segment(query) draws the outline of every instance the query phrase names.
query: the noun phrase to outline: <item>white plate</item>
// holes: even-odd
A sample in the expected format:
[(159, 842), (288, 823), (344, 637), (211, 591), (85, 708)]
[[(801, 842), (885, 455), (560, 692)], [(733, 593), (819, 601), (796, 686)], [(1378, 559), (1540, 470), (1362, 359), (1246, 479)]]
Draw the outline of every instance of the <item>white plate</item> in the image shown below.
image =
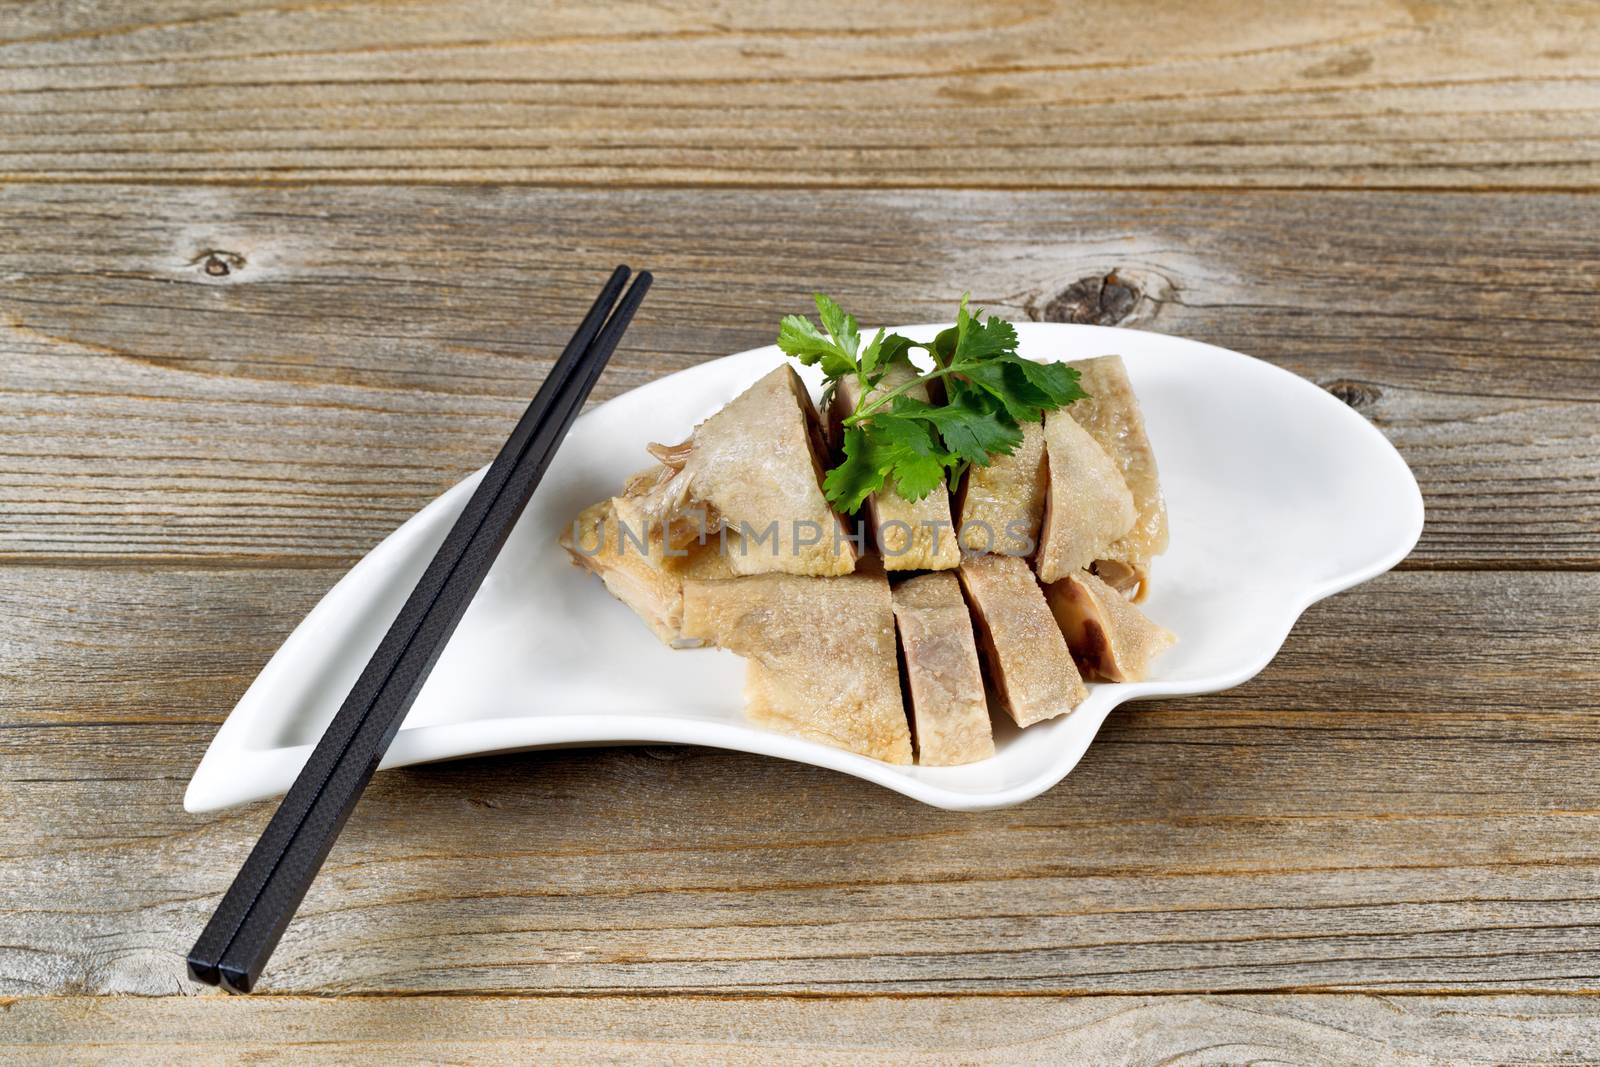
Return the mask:
[[(1020, 731), (1000, 729), (995, 758), (956, 768), (900, 767), (754, 727), (742, 719), (742, 661), (723, 650), (670, 651), (555, 544), (558, 534), (581, 508), (617, 490), (625, 476), (646, 465), (645, 443), (675, 441), (783, 359), (774, 346), (735, 355), (680, 372), (602, 404), (579, 419), (418, 698), (381, 766), (392, 767), (514, 749), (638, 742), (699, 744), (780, 757), (850, 773), (943, 809), (978, 810), (1020, 803), (1053, 786), (1076, 765), (1111, 709), (1124, 701), (1216, 691), (1244, 682), (1267, 665), (1306, 606), (1391, 568), (1414, 547), (1423, 526), (1423, 504), (1414, 476), (1387, 440), (1359, 415), (1308, 381), (1259, 360), (1178, 337), (1100, 327), (1019, 323), (1022, 355), (1043, 360), (1122, 354), (1146, 415), (1170, 512), (1171, 549), (1157, 561), (1147, 613), (1181, 639), (1144, 683), (1091, 685), (1089, 698), (1070, 715)], [(284, 793), (463, 505), (481, 471), (429, 504), (352, 568), (285, 641), (220, 729), (189, 784), (184, 807), (196, 813)], [(901, 331), (924, 340), (940, 326), (901, 327)]]

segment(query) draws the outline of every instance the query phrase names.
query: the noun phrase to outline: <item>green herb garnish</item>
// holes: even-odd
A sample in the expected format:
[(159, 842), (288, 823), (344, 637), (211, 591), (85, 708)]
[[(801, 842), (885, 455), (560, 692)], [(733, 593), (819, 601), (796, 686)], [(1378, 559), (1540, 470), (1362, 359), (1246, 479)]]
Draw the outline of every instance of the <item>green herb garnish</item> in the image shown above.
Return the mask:
[[(805, 365), (820, 365), (831, 392), (842, 378), (855, 377), (860, 398), (853, 412), (843, 420), (843, 460), (826, 474), (823, 487), (828, 501), (848, 514), (858, 510), (867, 497), (889, 485), (906, 500), (918, 501), (937, 489), (948, 478), (953, 485), (968, 465), (989, 466), (995, 454), (1011, 454), (1022, 440), (1021, 423), (1038, 422), (1044, 413), (1085, 397), (1076, 370), (1062, 363), (1040, 364), (1018, 356), (1016, 329), (1004, 319), (970, 314), (963, 295), (955, 326), (943, 331), (930, 343), (924, 344), (881, 330), (862, 348), (858, 323), (827, 296), (814, 294), (823, 331), (804, 316), (790, 315), (781, 321), (778, 345), (784, 353)], [(877, 396), (872, 393), (895, 362), (908, 364), (911, 349), (921, 349), (930, 354), (934, 367)], [(935, 405), (907, 395), (919, 385), (937, 382), (942, 382), (946, 402)]]

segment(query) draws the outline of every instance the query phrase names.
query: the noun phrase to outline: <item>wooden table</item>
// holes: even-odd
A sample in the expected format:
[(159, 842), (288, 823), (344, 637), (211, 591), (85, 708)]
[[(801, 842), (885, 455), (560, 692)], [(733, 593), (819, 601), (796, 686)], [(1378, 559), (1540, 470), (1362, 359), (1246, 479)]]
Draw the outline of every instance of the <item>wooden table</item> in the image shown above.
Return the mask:
[[(0, 1058), (31, 1062), (322, 1055), (345, 1062), (595, 1059), (617, 1062), (1138, 1062), (1570, 1063), (1600, 1061), (1600, 343), (1600, 8), (1584, 4), (1329, 3), (1292, 15), (1239, 4), (921, 2), (571, 5), (179, 0), (161, 5), (6, 2), (0, 11)], [(871, 322), (943, 319), (962, 291), (1013, 317), (1109, 323), (1186, 335), (1270, 359), (1323, 385), (1389, 434), (1416, 471), (1430, 508), (1427, 533), (1400, 571), (1311, 609), (1267, 672), (1232, 693), (1120, 709), (1073, 776), (1033, 803), (990, 814), (948, 814), (824, 771), (725, 752), (661, 748), (527, 753), (380, 774), (285, 938), (260, 996), (229, 999), (187, 981), (181, 956), (265, 822), (268, 805), (190, 817), (179, 798), (211, 734), (276, 645), (347, 567), (394, 525), (493, 452), (603, 271), (619, 259), (656, 270), (659, 282), (600, 393), (771, 340), (777, 318), (827, 289)]]

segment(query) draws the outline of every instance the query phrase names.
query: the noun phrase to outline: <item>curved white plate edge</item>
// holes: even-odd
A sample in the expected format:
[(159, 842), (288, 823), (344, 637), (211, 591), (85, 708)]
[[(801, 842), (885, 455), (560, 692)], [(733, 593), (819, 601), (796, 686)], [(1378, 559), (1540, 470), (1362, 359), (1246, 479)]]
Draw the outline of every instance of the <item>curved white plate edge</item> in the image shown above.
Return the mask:
[[(1303, 592), (1284, 612), (1272, 647), (1245, 666), (1225, 674), (1181, 681), (1101, 684), (1094, 687), (1108, 696), (1100, 707), (1084, 710), (1097, 718), (1080, 742), (1063, 750), (1043, 771), (1023, 783), (995, 793), (965, 794), (909, 776), (892, 765), (821, 744), (779, 735), (748, 725), (657, 716), (608, 713), (556, 716), (515, 716), (401, 730), (379, 769), (420, 763), (407, 757), (406, 750), (440, 730), (458, 739), (455, 745), (432, 747), (428, 762), (569, 745), (603, 746), (631, 743), (696, 744), (791, 760), (796, 744), (808, 750), (806, 762), (858, 777), (946, 811), (986, 811), (1022, 803), (1053, 787), (1075, 768), (1111, 712), (1124, 703), (1161, 697), (1198, 695), (1226, 690), (1257, 676), (1271, 662), (1304, 612), (1316, 603), (1387, 572), (1413, 551), (1425, 524), (1425, 505), (1416, 477), (1391, 441), (1367, 419), (1300, 375), (1256, 357), (1189, 338), (1141, 331), (1144, 344), (1151, 339), (1205, 349), (1223, 358), (1243, 359), (1282, 376), (1318, 399), (1312, 402), (1331, 405), (1359, 432), (1381, 442), (1396, 475), (1410, 485), (1412, 509), (1409, 538), (1385, 556)], [(275, 653), (238, 702), (243, 705), (257, 686), (270, 685), (300, 645), (313, 638), (320, 612), (332, 610), (333, 590), (358, 581), (387, 554), (379, 550), (426, 525), (433, 512), (454, 506), (482, 476), (486, 466), (471, 473), (424, 506), (353, 565), (306, 616)], [(184, 794), (185, 811), (202, 813), (279, 795), (287, 784), (254, 790), (220, 789), (211, 782), (215, 775), (213, 755), (235, 748), (232, 737), (247, 727), (230, 712), (199, 763)], [(632, 393), (667, 386), (675, 377), (722, 363), (777, 352), (776, 346), (765, 346), (698, 364), (637, 387)], [(291, 781), (314, 746), (300, 745), (256, 752), (286, 768)], [(494, 736), (537, 721), (547, 736), (538, 743), (494, 742)], [(931, 334), (951, 324), (930, 323), (894, 327), (913, 336)], [(1074, 331), (1124, 336), (1123, 328), (1074, 324)], [(1053, 329), (1059, 324), (1017, 323), (1019, 333)], [(579, 416), (585, 419), (602, 404)]]
[[(473, 471), (435, 497), (369, 550), (336, 581), (278, 647), (221, 724), (192, 775), (183, 800), (185, 810), (194, 813), (214, 811), (275, 795), (283, 790), (242, 793), (223, 780), (218, 767), (220, 753), (247, 748), (235, 735), (243, 735), (251, 723), (237, 714), (239, 708), (251, 702), (256, 690), (269, 688), (295, 659), (300, 647), (314, 640), (321, 620), (335, 611), (336, 593), (343, 588), (361, 583), (368, 573), (384, 565), (386, 549), (397, 542), (420, 535), (435, 512), (451, 508), (458, 514), (465, 501), (456, 506), (456, 499), (468, 494), (487, 469), (487, 465)], [(260, 757), (277, 761), (291, 758), (296, 768), (303, 764), (313, 746), (306, 745), (259, 751)]]

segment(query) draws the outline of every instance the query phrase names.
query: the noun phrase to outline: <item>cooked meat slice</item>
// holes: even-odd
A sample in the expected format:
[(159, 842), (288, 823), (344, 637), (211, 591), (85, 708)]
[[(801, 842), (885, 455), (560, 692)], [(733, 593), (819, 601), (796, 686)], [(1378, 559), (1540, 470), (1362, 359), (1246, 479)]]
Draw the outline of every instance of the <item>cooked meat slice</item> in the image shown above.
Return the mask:
[(1146, 432), (1144, 418), (1120, 356), (1104, 356), (1070, 363), (1080, 372), (1080, 384), (1089, 395), (1067, 409), (1117, 464), (1133, 497), (1138, 516), (1131, 530), (1120, 538), (1104, 558), (1129, 564), (1141, 575), (1141, 582), (1151, 559), (1166, 550), (1168, 543), (1168, 523), (1155, 456)]
[(882, 570), (869, 562), (855, 574), (829, 579), (779, 574), (748, 576), (719, 581), (688, 580), (684, 587), (683, 633), (738, 653), (747, 659), (746, 693), (748, 718), (761, 725), (893, 763), (911, 763), (911, 740), (900, 691), (890, 590)]
[(1045, 587), (1046, 599), (1085, 677), (1112, 682), (1139, 681), (1146, 677), (1151, 661), (1175, 643), (1177, 637), (1150, 620), (1113, 587), (1090, 573), (1079, 571)]
[(821, 430), (817, 413), (799, 377), (786, 366), (775, 369), (698, 426), (687, 441), (673, 446), (652, 445), (650, 451), (672, 472), (654, 484), (638, 476), (629, 482), (649, 515), (670, 520), (694, 504), (704, 505), (730, 531), (728, 559), (737, 574), (777, 572), (811, 575), (845, 575), (854, 568), (855, 552), (821, 491), (821, 469), (817, 456)]
[(1045, 447), (1043, 424), (1022, 425), (1024, 440), (1011, 455), (994, 455), (988, 467), (969, 467), (963, 482), (957, 507), (961, 544), (971, 552), (1031, 556), (1035, 549), (1041, 523), (1046, 493)]
[(990, 555), (971, 558), (961, 564), (959, 573), (990, 668), (990, 678), (1001, 704), (1021, 727), (1069, 712), (1087, 693), (1061, 631), (1028, 564), (1019, 557)]
[(992, 756), (995, 752), (986, 697), (970, 617), (956, 576), (948, 573), (931, 573), (902, 582), (893, 589), (893, 606), (912, 703), (918, 764), (933, 766), (948, 766), (969, 763)]
[[(890, 570), (941, 570), (955, 568), (960, 563), (960, 551), (952, 521), (948, 492), (942, 487), (919, 501), (909, 501), (899, 495), (891, 482), (880, 492), (869, 497), (867, 504), (868, 517), (886, 568)], [(834, 439), (842, 440), (842, 419), (853, 412), (860, 398), (859, 383), (852, 377), (846, 376), (838, 381), (830, 413)], [(903, 361), (890, 366), (874, 393), (897, 387), (918, 376), (916, 371)], [(929, 400), (926, 385), (919, 385), (906, 393), (916, 399)]]
[(715, 536), (702, 541), (698, 529), (685, 521), (664, 526), (629, 512), (630, 500), (614, 497), (585, 509), (559, 539), (577, 564), (596, 573), (612, 594), (633, 610), (663, 642), (676, 647), (691, 647), (700, 643), (681, 634), (683, 583), (686, 577), (715, 578), (732, 576)]
[(1040, 580), (1047, 583), (1076, 572), (1107, 553), (1114, 542), (1128, 532), (1137, 518), (1132, 495), (1116, 465), (1094, 438), (1075, 421), (1066, 408), (1047, 413), (1044, 423), (1049, 488), (1036, 566)]

